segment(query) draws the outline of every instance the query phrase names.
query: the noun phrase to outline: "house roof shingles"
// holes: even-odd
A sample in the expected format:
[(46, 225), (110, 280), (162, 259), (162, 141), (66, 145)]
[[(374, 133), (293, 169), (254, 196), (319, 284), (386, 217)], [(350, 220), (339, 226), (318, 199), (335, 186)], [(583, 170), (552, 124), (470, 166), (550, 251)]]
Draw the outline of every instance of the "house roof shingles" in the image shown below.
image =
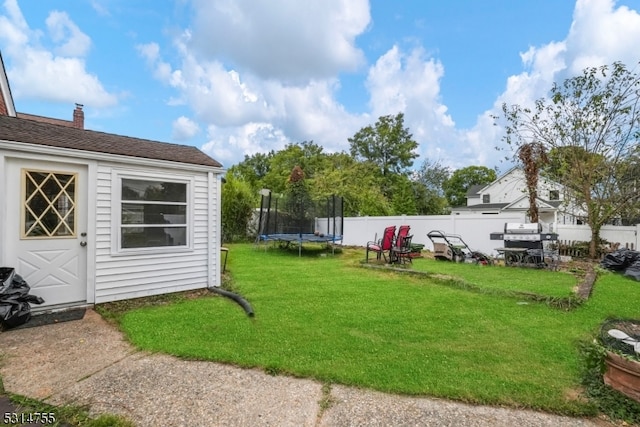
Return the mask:
[(467, 191), (466, 195), (467, 197), (471, 197), (477, 195), (478, 195), (479, 191), (483, 189), (483, 188), (487, 186), (486, 184), (481, 184), (479, 185), (471, 185)]
[(161, 160), (213, 167), (222, 167), (222, 165), (195, 147), (154, 141), (76, 128), (6, 116), (0, 116), (0, 140), (34, 144), (47, 146), (134, 157), (155, 160)]

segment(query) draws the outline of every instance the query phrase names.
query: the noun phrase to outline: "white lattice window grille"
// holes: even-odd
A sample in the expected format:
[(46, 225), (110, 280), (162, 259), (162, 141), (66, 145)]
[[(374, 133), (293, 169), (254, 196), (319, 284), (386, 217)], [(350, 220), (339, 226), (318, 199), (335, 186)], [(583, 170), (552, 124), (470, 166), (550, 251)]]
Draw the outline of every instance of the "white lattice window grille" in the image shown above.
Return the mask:
[(23, 199), (22, 208), (22, 238), (68, 238), (76, 236), (76, 195), (77, 175), (75, 174), (23, 169), (22, 174)]

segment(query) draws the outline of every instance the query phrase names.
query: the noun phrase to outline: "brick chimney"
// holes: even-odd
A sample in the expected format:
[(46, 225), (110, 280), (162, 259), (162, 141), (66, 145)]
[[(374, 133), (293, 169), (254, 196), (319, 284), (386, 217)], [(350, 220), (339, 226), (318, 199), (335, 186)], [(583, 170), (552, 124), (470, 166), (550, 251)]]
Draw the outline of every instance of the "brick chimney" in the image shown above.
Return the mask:
[(81, 104), (75, 103), (76, 107), (74, 111), (73, 112), (73, 127), (76, 128), (80, 129), (84, 129), (84, 119), (83, 104)]

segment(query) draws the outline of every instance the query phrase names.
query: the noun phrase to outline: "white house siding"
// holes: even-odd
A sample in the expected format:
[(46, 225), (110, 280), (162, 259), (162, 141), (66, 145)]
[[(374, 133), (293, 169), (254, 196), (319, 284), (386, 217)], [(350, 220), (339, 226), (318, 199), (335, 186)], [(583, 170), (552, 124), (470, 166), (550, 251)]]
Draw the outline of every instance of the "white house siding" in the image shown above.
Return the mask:
[(112, 217), (111, 204), (119, 201), (111, 200), (113, 192), (112, 185), (113, 168), (119, 165), (99, 164), (97, 176), (96, 243), (96, 283), (95, 304), (112, 301), (201, 288), (217, 284), (218, 272), (213, 270), (211, 277), (209, 268), (215, 268), (219, 263), (216, 259), (209, 261), (210, 256), (217, 257), (218, 252), (210, 253), (211, 241), (216, 241), (217, 230), (209, 225), (209, 220), (215, 221), (214, 215), (216, 204), (211, 204), (209, 192), (214, 192), (214, 201), (218, 187), (209, 188), (209, 179), (207, 172), (178, 171), (174, 170), (126, 167), (126, 172), (168, 174), (193, 180), (192, 201), (190, 214), (192, 219), (192, 250), (179, 249), (163, 253), (151, 253), (130, 255), (114, 254), (112, 250), (112, 226), (117, 226)]
[[(482, 203), (482, 195), (489, 194), (490, 198), (490, 203), (511, 203), (526, 194), (526, 181), (522, 169), (514, 169), (495, 181), (479, 193), (477, 197), (469, 198), (467, 202), (468, 206)], [(542, 177), (540, 177), (537, 188), (538, 196), (543, 199), (549, 200), (550, 196), (550, 190), (559, 190), (559, 200), (563, 200), (563, 196), (560, 186), (549, 181)]]

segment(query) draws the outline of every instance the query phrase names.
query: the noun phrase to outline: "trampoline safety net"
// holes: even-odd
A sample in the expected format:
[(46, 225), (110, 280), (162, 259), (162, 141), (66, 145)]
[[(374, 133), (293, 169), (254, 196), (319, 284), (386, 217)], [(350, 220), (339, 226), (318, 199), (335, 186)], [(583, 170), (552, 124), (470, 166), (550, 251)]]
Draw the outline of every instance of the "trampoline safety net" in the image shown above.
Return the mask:
[(259, 217), (259, 240), (298, 240), (335, 242), (342, 240), (343, 230), (343, 198), (333, 195), (324, 199), (312, 200), (308, 198), (298, 198), (281, 194), (273, 193), (269, 190), (261, 190), (261, 205)]

